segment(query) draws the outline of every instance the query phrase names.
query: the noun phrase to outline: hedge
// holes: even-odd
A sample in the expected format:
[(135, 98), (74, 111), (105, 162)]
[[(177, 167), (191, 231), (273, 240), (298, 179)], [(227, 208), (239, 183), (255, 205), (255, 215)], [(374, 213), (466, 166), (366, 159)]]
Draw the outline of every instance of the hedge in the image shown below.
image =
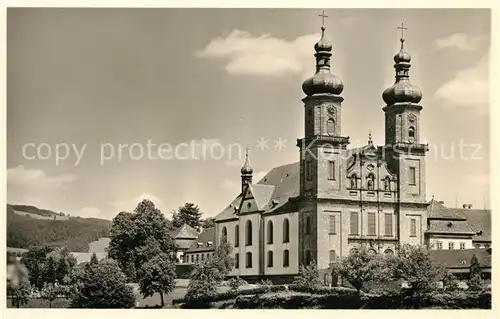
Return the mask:
[(190, 275), (194, 269), (196, 265), (192, 264), (176, 264), (176, 277), (179, 279), (189, 279), (190, 277)]

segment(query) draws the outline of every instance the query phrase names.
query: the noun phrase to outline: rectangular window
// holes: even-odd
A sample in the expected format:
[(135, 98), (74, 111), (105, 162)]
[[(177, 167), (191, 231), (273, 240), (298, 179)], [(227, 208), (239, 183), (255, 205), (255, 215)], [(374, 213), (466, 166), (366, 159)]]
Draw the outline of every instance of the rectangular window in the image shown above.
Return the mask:
[(448, 244), (449, 248), (448, 246), (449, 250), (454, 250), (454, 242), (449, 242)]
[(329, 161), (328, 164), (328, 179), (331, 180), (335, 180), (335, 162), (333, 161)]
[(393, 218), (392, 214), (385, 213), (385, 236), (393, 236)]
[(350, 234), (353, 235), (357, 235), (359, 234), (358, 225), (358, 212), (351, 212), (350, 215)]
[(312, 161), (307, 161), (306, 164), (306, 177), (308, 181), (311, 181), (312, 179)]
[(373, 236), (377, 235), (376, 234), (376, 218), (375, 213), (368, 213), (368, 235)]
[(329, 234), (336, 234), (336, 216), (334, 215), (329, 215)]
[(289, 267), (289, 250), (284, 250), (283, 253), (283, 267)]
[(411, 219), (410, 222), (410, 237), (416, 237), (417, 235), (417, 226), (416, 219)]
[(410, 167), (409, 170), (409, 184), (412, 185), (416, 185), (416, 168), (414, 167)]
[(436, 245), (437, 250), (442, 250), (442, 242), (437, 242)]
[(239, 267), (239, 253), (236, 253), (235, 256), (235, 269), (238, 269)]
[(310, 234), (311, 230), (311, 218), (310, 216), (306, 216), (305, 227), (306, 228), (305, 231), (306, 234)]
[(460, 243), (460, 248), (461, 250), (465, 249), (465, 243), (463, 242)]
[(273, 268), (273, 253), (272, 251), (268, 251), (268, 260), (267, 267), (271, 268), (272, 266)]

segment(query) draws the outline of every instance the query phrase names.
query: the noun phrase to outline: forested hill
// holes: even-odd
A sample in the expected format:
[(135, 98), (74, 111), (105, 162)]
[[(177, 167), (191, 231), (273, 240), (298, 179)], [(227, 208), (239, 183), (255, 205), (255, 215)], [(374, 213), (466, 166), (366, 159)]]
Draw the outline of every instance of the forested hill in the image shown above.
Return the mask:
[(89, 248), (88, 244), (102, 237), (109, 237), (109, 230), (111, 225), (111, 221), (102, 219), (74, 217), (44, 209), (39, 209), (33, 206), (19, 205), (7, 205), (7, 247), (22, 248), (28, 249), (33, 246), (46, 245), (57, 247), (62, 246), (66, 246), (70, 251), (77, 252), (87, 252)]

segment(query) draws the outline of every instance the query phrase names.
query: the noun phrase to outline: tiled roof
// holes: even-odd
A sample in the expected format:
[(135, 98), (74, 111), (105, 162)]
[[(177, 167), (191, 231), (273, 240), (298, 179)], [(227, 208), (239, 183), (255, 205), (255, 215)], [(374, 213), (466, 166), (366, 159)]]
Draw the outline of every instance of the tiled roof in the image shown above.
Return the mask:
[(427, 231), (428, 233), (453, 234), (467, 234), (471, 236), (475, 233), (469, 226), (465, 220), (432, 220), (432, 219), (427, 222), (429, 222), (429, 228)]
[[(212, 227), (204, 229), (197, 239), (192, 242), (188, 250), (187, 249), (187, 253), (193, 252), (208, 251), (213, 251), (215, 248), (215, 238), (216, 236), (215, 227)], [(210, 246), (209, 247), (208, 242), (212, 242)]]
[(474, 253), (478, 259), (479, 263), (481, 267), (491, 267), (491, 248), (487, 249), (476, 249), (454, 250), (430, 250), (430, 257), (433, 261), (437, 263), (445, 266), (448, 268), (470, 268), (470, 261)]
[(236, 212), (239, 207), (241, 203), (242, 197), (240, 193), (220, 214), (218, 214), (215, 218), (215, 220), (218, 221), (227, 220), (233, 218), (237, 218), (237, 216)]
[(467, 223), (472, 230), (476, 233), (473, 238), (474, 241), (491, 241), (491, 225), (492, 221), (491, 216), (491, 210), (467, 209), (463, 209), (453, 209), (454, 213), (463, 217), (467, 219)]
[(267, 207), (266, 212), (271, 212), (280, 209), (284, 205), (288, 203), (289, 205), (289, 199), (299, 195), (300, 188), (300, 165), (299, 161), (294, 163), (285, 165), (273, 169), (257, 184), (268, 185), (274, 185), (275, 188)]
[(428, 218), (433, 219), (459, 220), (465, 220), (465, 218), (464, 217), (457, 214), (453, 211), (434, 199), (432, 199), (429, 203), (429, 205), (427, 209), (428, 214)]
[(177, 239), (196, 239), (199, 235), (199, 233), (192, 227), (186, 224), (183, 225), (173, 230), (171, 233), (172, 238)]

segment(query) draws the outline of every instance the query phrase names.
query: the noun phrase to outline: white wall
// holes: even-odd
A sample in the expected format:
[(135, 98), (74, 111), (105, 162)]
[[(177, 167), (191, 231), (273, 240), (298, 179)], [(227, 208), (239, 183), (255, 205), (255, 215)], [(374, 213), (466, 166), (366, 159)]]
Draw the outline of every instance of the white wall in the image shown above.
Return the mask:
[[(299, 263), (298, 250), (299, 244), (298, 239), (299, 235), (298, 220), (298, 212), (293, 213), (289, 213), (269, 216), (265, 216), (263, 221), (264, 229), (264, 269), (265, 275), (279, 275), (296, 274), (298, 273)], [(289, 243), (283, 243), (283, 223), (286, 217), (289, 222), (290, 230)], [(273, 222), (273, 243), (268, 245), (267, 235), (268, 220)], [(283, 267), (283, 252), (285, 249), (289, 250), (289, 267)], [(273, 251), (273, 267), (268, 267), (268, 251)]]
[(460, 243), (465, 243), (465, 248), (463, 249), (473, 249), (474, 247), (472, 243), (472, 239), (454, 238), (434, 237), (433, 235), (433, 237), (429, 239), (430, 249), (435, 250), (437, 250), (437, 242), (441, 242), (442, 244), (442, 250), (448, 250), (449, 248), (449, 244), (450, 242), (454, 243), (454, 250), (459, 250), (460, 248)]

